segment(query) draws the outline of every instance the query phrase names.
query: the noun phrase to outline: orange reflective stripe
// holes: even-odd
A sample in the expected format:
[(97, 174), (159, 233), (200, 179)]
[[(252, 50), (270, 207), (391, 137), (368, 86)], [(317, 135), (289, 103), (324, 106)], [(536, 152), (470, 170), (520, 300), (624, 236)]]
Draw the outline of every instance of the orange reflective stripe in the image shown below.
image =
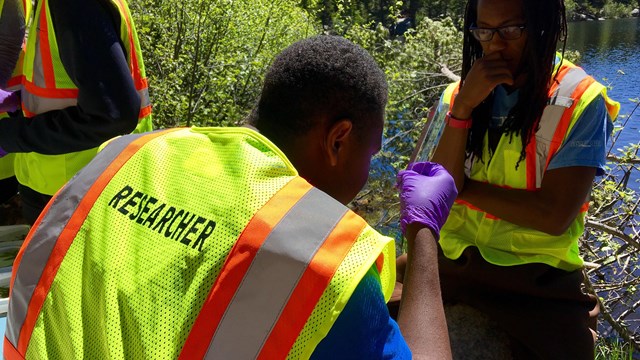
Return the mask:
[(330, 281), (357, 238), (366, 225), (363, 219), (352, 212), (348, 212), (329, 235), (314, 257), (301, 278), (264, 345), (258, 358), (263, 360), (274, 359), (285, 359), (291, 349)]
[(25, 75), (20, 75), (13, 77), (8, 81), (7, 86), (9, 88), (14, 87), (19, 85), (23, 82), (24, 76)]
[(50, 98), (77, 98), (80, 91), (76, 88), (60, 89), (55, 88), (55, 86), (51, 87), (43, 88), (38, 86), (32, 82), (28, 81), (24, 81), (23, 85), (27, 91), (34, 95), (41, 97)]
[(151, 105), (148, 105), (147, 107), (141, 108), (138, 117), (138, 119), (141, 119), (151, 114), (152, 113), (152, 109)]
[(300, 177), (295, 177), (281, 189), (255, 214), (234, 245), (225, 262), (219, 275), (209, 293), (184, 345), (179, 358), (184, 359), (199, 359), (204, 358), (212, 338), (224, 314), (250, 265), (255, 257), (257, 252), (274, 227), (300, 198), (301, 198), (313, 187)]
[[(41, 276), (35, 288), (28, 307), (27, 315), (20, 331), (17, 350), (21, 354), (25, 354), (35, 325), (52, 283), (63, 259), (95, 202), (109, 182), (122, 166), (144, 145), (151, 140), (168, 132), (181, 130), (180, 128), (155, 132), (140, 137), (129, 144), (111, 163), (97, 179), (80, 202), (77, 208), (60, 234)], [(14, 269), (19, 267), (18, 258), (14, 264)], [(27, 247), (24, 243), (22, 249)], [(37, 228), (38, 222), (33, 228)]]
[(56, 85), (54, 69), (51, 57), (51, 51), (49, 41), (49, 36), (47, 18), (47, 14), (48, 10), (46, 1), (44, 1), (41, 10), (40, 15), (38, 33), (39, 31), (39, 42), (41, 59), (42, 61), (45, 86), (49, 88), (55, 88)]
[(526, 149), (526, 159), (525, 157), (526, 165), (526, 179), (527, 183), (526, 185), (528, 190), (536, 190), (537, 170), (537, 163), (538, 165), (537, 156), (537, 142), (535, 134), (533, 130), (529, 142)]
[(456, 86), (451, 95), (451, 99), (449, 99), (449, 111), (451, 111), (452, 110), (455, 99), (455, 98), (459, 92), (460, 84), (460, 82), (458, 82)]
[(549, 89), (549, 96), (551, 96), (555, 93), (556, 93), (559, 86), (561, 82), (564, 77), (572, 68), (571, 66), (565, 65), (561, 65), (561, 67), (558, 72), (558, 73), (554, 80), (554, 78), (552, 78), (551, 85)]
[(588, 201), (584, 203), (583, 204), (580, 209), (580, 212), (584, 212), (583, 213), (588, 211), (589, 207), (589, 201)]
[(571, 107), (565, 110), (557, 127), (550, 145), (549, 151), (545, 166), (546, 170), (550, 162), (562, 143), (567, 132), (572, 119), (573, 112), (578, 103), (580, 98), (589, 86), (596, 81), (591, 77), (589, 76), (582, 80), (573, 92), (570, 98), (576, 99), (571, 106)]
[(148, 82), (147, 78), (135, 78), (134, 76), (134, 80), (135, 84), (137, 90), (141, 90), (149, 88), (148, 87)]
[(381, 273), (383, 269), (384, 263), (384, 254), (380, 254), (376, 261), (376, 267), (378, 271), (378, 273)]
[(3, 354), (4, 358), (8, 360), (19, 359), (24, 359), (24, 355), (23, 357), (5, 336), (4, 338), (3, 345)]
[[(137, 87), (141, 78), (139, 65), (137, 57), (135, 43), (134, 43), (132, 27), (130, 18), (127, 11), (126, 12), (127, 7), (123, 0), (116, 0), (117, 5), (120, 9), (123, 18), (126, 23), (129, 43), (130, 70), (135, 83)], [(140, 88), (137, 89), (140, 90)]]
[(472, 210), (478, 211), (479, 212), (483, 212), (485, 217), (489, 219), (496, 220), (501, 220), (498, 217), (491, 214), (481, 209), (466, 201), (457, 199), (454, 202), (459, 205), (462, 205), (467, 207)]

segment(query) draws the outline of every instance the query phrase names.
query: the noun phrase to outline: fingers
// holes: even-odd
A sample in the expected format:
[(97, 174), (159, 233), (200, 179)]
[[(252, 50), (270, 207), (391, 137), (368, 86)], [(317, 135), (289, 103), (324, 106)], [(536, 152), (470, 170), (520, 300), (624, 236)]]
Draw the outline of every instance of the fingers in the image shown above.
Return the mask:
[(466, 78), (455, 102), (461, 102), (458, 106), (456, 110), (463, 109), (460, 114), (455, 114), (464, 118), (488, 96), (493, 90), (497, 86), (501, 84), (513, 85), (514, 81), (510, 70), (507, 63), (499, 53), (491, 53), (475, 61)]
[(504, 61), (499, 53), (494, 53), (485, 56), (482, 58), (477, 60), (472, 67), (470, 74), (477, 75), (477, 77), (472, 80), (484, 80), (485, 84), (492, 90), (496, 86), (503, 83), (509, 85), (513, 84), (513, 80), (511, 72), (506, 61)]

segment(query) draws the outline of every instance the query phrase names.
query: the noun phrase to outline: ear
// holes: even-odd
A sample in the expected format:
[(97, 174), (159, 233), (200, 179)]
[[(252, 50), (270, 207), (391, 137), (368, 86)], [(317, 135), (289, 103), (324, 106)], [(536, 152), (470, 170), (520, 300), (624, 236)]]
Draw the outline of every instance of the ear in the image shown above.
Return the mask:
[(345, 118), (338, 121), (329, 127), (325, 139), (325, 154), (331, 166), (336, 166), (341, 158), (345, 156), (348, 142), (349, 142), (351, 133), (353, 130), (353, 125), (350, 119)]

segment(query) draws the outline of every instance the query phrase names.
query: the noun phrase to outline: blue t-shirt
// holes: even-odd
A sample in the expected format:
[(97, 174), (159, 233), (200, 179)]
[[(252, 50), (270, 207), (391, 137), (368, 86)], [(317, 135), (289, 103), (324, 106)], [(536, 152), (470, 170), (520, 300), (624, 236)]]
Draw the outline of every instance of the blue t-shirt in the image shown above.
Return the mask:
[(377, 270), (374, 265), (360, 282), (343, 310), (327, 335), (318, 345), (312, 355), (310, 359), (411, 359), (411, 353), (404, 339), (396, 322), (390, 316), (383, 295)]
[[(570, 132), (566, 140), (556, 153), (549, 163), (547, 170), (555, 169), (564, 167), (579, 166), (593, 167), (597, 168), (597, 175), (603, 175), (606, 162), (606, 145), (613, 128), (613, 124), (606, 109), (604, 98), (599, 94), (585, 109)], [(518, 99), (518, 90), (508, 94), (503, 86), (497, 86), (494, 92), (493, 116), (491, 120), (491, 126), (495, 127), (500, 126)]]

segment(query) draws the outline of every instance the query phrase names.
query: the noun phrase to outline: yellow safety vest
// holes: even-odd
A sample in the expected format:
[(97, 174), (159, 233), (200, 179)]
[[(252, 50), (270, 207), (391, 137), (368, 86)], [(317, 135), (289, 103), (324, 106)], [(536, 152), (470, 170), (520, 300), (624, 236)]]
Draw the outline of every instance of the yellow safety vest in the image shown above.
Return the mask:
[[(40, 0), (37, 5), (28, 32), (25, 51), (18, 65), (20, 72), (9, 83), (9, 88), (21, 91), (22, 107), (25, 116), (29, 117), (49, 111), (77, 105), (78, 89), (68, 75), (60, 59), (55, 30), (49, 13), (48, 0)], [(93, 158), (97, 152), (97, 148), (60, 155), (46, 155), (35, 153), (17, 153), (15, 161), (15, 173), (19, 182), (43, 194), (53, 195), (58, 189)], [(134, 132), (143, 132), (152, 130), (151, 121), (151, 110), (146, 77), (136, 30), (131, 18), (127, 3), (123, 0), (110, 0), (111, 5), (117, 10), (121, 18), (120, 25), (120, 36), (125, 49), (132, 77), (141, 99), (139, 122)]]
[[(497, 186), (534, 191), (540, 188), (544, 174), (550, 161), (561, 146), (585, 108), (599, 95), (603, 95), (610, 117), (615, 120), (619, 110), (619, 104), (606, 96), (606, 87), (596, 82), (581, 69), (568, 61), (562, 59), (558, 76), (559, 83), (554, 83), (549, 92), (549, 101), (539, 122), (539, 128), (526, 148), (526, 156), (517, 169), (515, 165), (519, 160), (523, 142), (519, 135), (503, 134), (490, 161), (488, 134), (484, 137), (483, 152), (484, 162), (467, 159), (465, 166), (466, 176), (473, 180), (490, 183)], [(556, 236), (532, 229), (519, 226), (485, 212), (469, 204), (457, 199), (441, 232), (440, 245), (446, 257), (456, 260), (468, 246), (476, 246), (485, 260), (493, 264), (505, 266), (533, 263), (544, 263), (570, 272), (583, 266), (583, 261), (579, 254), (578, 240), (584, 231), (584, 216), (588, 208), (588, 200), (583, 206), (579, 214), (564, 234)], [(452, 83), (444, 92), (439, 106), (448, 109), (452, 107), (459, 83)]]
[(5, 358), (122, 358), (126, 359), (169, 358), (198, 359), (207, 355), (225, 359), (248, 358), (309, 358), (320, 341), (326, 336), (365, 273), (375, 264), (380, 274), (382, 291), (389, 300), (395, 281), (395, 250), (393, 240), (376, 233), (365, 221), (341, 204), (302, 179), (281, 151), (264, 137), (249, 128), (191, 128), (124, 136), (113, 140), (58, 193), (26, 239), (14, 265), (4, 350)]

